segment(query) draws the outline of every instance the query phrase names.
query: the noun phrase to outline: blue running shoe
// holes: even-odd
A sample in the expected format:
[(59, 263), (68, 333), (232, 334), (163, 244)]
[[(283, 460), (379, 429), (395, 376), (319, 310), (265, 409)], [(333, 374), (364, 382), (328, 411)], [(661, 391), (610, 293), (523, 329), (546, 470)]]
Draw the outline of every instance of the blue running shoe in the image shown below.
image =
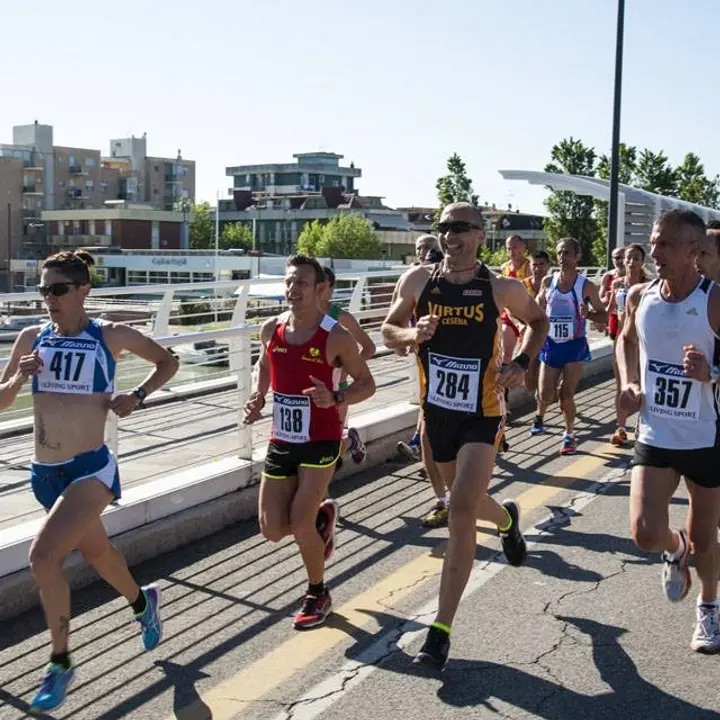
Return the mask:
[(162, 640), (163, 632), (162, 622), (159, 614), (160, 602), (160, 590), (155, 584), (140, 588), (145, 595), (147, 603), (146, 609), (142, 614), (136, 615), (134, 619), (141, 624), (141, 635), (143, 646), (146, 651), (150, 651), (156, 648)]
[(68, 687), (74, 679), (75, 673), (74, 667), (66, 669), (61, 665), (53, 663), (49, 663), (46, 668), (40, 689), (33, 700), (30, 707), (30, 712), (45, 712), (54, 710), (60, 707), (65, 701)]

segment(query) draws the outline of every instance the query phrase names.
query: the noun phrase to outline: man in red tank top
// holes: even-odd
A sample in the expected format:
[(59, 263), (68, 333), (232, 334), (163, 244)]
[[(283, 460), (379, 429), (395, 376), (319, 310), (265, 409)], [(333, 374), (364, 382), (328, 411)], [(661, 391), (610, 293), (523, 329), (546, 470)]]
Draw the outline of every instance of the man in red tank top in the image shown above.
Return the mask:
[[(318, 261), (303, 255), (288, 257), (285, 278), (285, 295), (290, 311), (264, 323), (260, 336), (263, 349), (256, 367), (253, 391), (244, 409), (246, 425), (260, 419), (267, 391), (273, 390), (272, 425), (260, 490), (259, 517), (261, 531), (267, 539), (276, 542), (292, 533), (297, 543), (308, 574), (309, 584), (300, 611), (295, 615), (294, 627), (304, 629), (323, 624), (332, 608), (330, 595), (324, 583), (325, 562), (334, 550), (334, 533), (338, 512), (337, 504), (331, 500), (323, 501), (339, 455), (343, 428), (340, 412), (344, 405), (355, 404), (372, 396), (376, 390), (374, 380), (351, 335), (339, 323), (320, 311), (319, 300), (324, 290), (325, 276)], [(355, 381), (345, 389), (338, 390), (342, 370)]]

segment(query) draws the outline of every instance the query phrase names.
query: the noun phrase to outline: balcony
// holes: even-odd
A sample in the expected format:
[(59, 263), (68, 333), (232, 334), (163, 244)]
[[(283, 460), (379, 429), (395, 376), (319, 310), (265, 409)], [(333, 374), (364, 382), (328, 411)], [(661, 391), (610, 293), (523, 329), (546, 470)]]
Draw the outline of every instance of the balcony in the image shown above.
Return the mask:
[(30, 195), (38, 195), (42, 196), (44, 193), (38, 189), (36, 185), (32, 184), (33, 185), (23, 185), (23, 194)]
[(54, 246), (73, 247), (95, 247), (99, 246), (108, 247), (112, 245), (112, 236), (80, 234), (77, 235), (69, 234), (63, 235), (53, 235), (49, 236), (50, 244)]
[(68, 166), (68, 171), (70, 175), (81, 175), (85, 174), (81, 166), (79, 165), (72, 165)]
[(73, 198), (82, 198), (83, 196), (83, 192), (81, 188), (68, 188), (68, 197)]

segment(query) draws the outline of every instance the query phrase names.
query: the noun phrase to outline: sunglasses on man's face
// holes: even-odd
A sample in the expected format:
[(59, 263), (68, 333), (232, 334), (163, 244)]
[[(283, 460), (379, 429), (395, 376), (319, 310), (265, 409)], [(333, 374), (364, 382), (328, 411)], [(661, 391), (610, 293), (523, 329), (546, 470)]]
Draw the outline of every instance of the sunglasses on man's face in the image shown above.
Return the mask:
[(481, 229), (480, 227), (472, 223), (465, 221), (451, 221), (449, 222), (442, 222), (438, 223), (437, 228), (438, 232), (442, 234), (446, 234), (451, 231), (454, 234), (462, 234), (474, 229)]
[(47, 297), (51, 295), (58, 297), (66, 295), (69, 291), (71, 287), (77, 287), (79, 283), (73, 282), (59, 282), (46, 285), (38, 285), (37, 288), (42, 297)]

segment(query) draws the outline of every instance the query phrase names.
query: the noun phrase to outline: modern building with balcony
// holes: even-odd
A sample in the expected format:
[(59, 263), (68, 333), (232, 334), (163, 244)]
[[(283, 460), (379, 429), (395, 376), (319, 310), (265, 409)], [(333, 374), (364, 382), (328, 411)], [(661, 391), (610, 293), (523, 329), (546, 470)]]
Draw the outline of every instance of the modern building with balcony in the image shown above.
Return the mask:
[(176, 158), (151, 157), (146, 155), (147, 137), (110, 141), (111, 158), (103, 158), (99, 150), (54, 145), (52, 126), (36, 123), (13, 127), (13, 143), (0, 145), (0, 291), (10, 287), (8, 259), (13, 258), (45, 258), (56, 246), (41, 215), (45, 211), (102, 210), (108, 201), (127, 200), (146, 204), (147, 209), (171, 210), (178, 199), (195, 197), (195, 162), (182, 158), (180, 151)]
[(226, 174), (234, 179), (229, 191), (233, 200), (221, 200), (219, 204), (220, 224), (243, 222), (252, 227), (258, 251), (283, 255), (291, 253), (297, 247), (297, 240), (305, 224), (314, 220), (327, 221), (341, 214), (354, 213), (366, 217), (380, 233), (408, 230), (407, 221), (401, 213), (385, 205), (381, 196), (360, 196), (355, 183), (363, 172), (351, 162), (348, 167), (340, 165), (343, 155), (327, 152), (294, 154), (296, 162), (283, 164), (242, 165), (226, 168)]

